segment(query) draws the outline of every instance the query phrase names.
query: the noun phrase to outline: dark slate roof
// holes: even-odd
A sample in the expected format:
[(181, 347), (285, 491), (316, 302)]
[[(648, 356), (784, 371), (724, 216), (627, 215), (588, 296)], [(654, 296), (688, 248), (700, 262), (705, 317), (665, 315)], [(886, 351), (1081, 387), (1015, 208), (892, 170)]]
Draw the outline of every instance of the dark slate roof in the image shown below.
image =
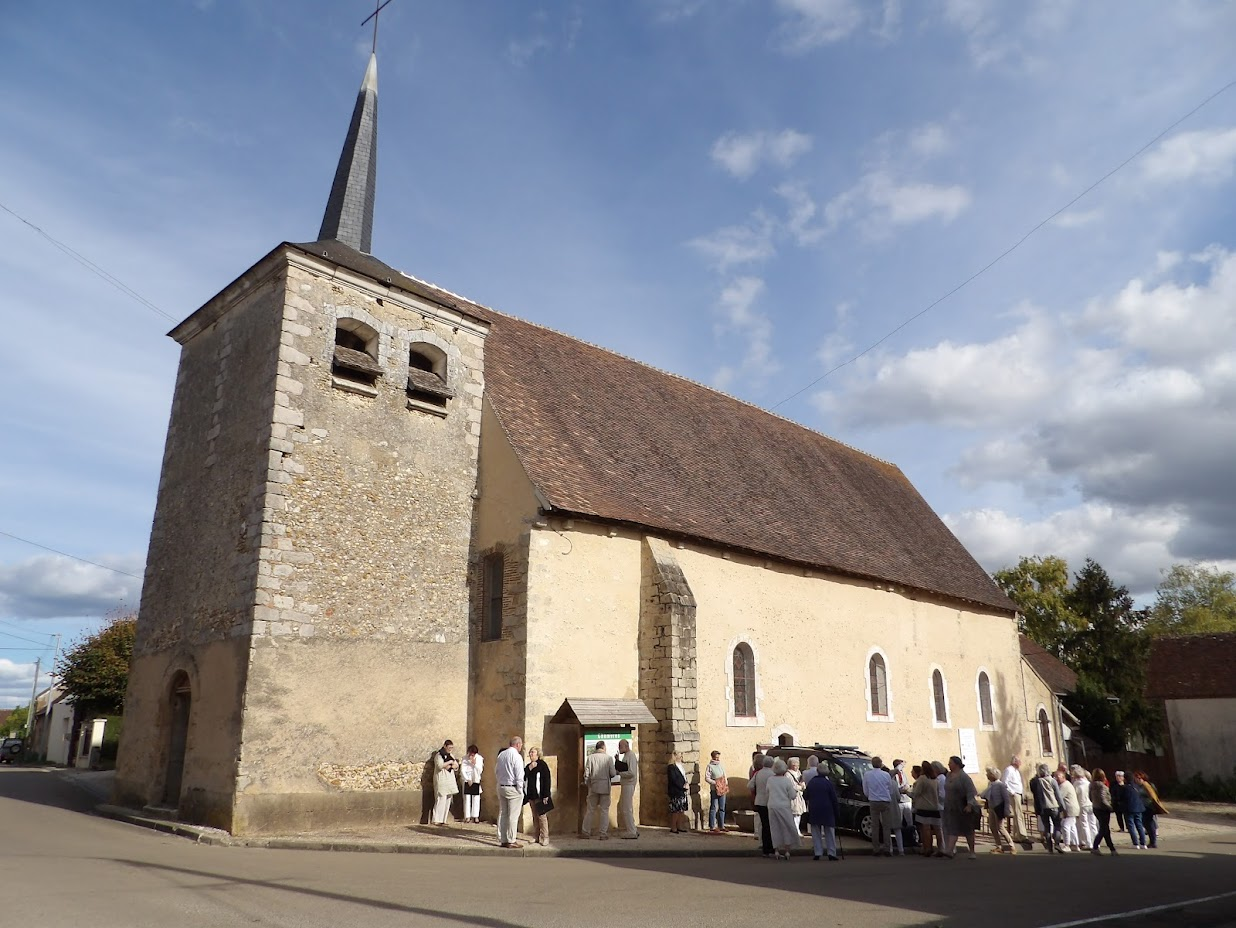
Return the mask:
[(376, 55), (371, 55), (356, 101), (319, 233), (319, 239), (336, 240), (365, 253), (370, 253), (376, 183), (377, 134), (377, 86)]
[(1228, 698), (1236, 697), (1236, 632), (1154, 638), (1152, 643), (1147, 673), (1147, 695), (1157, 699)]
[(1073, 693), (1077, 685), (1077, 674), (1055, 656), (1025, 635), (1019, 635), (1021, 655), (1057, 696)]
[(318, 241), (294, 247), (487, 322), (491, 327), (485, 350), (486, 392), (518, 457), (542, 498), (556, 511), (647, 528), (668, 536), (696, 539), (755, 554), (970, 602), (999, 612), (1012, 613), (1016, 609), (896, 467), (750, 404), (563, 334), (482, 307), (405, 274), (339, 243)]

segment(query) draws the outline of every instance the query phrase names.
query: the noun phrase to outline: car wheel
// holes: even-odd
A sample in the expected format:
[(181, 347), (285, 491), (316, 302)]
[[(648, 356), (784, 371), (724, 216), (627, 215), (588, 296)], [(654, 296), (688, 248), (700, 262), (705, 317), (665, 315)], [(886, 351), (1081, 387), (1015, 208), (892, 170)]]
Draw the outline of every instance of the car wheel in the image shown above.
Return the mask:
[(864, 811), (860, 819), (858, 825), (858, 829), (865, 839), (870, 840), (872, 832), (872, 821), (870, 811)]

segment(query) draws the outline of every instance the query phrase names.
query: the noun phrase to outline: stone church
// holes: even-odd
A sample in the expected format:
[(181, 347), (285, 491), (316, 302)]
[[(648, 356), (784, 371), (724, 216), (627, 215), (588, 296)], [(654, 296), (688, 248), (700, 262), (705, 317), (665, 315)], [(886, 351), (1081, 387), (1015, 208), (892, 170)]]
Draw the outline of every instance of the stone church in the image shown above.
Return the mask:
[(583, 735), (632, 724), (642, 772), (641, 819), (664, 820), (665, 763), (675, 749), (691, 764), (719, 749), (733, 772), (743, 773), (756, 743), (846, 743), (889, 757), (945, 759), (967, 740), (985, 763), (1048, 755), (1061, 718), (1051, 688), (1022, 661), (1013, 606), (894, 465), (712, 389), (482, 305), (396, 270), (371, 254), (376, 162), (377, 59), (369, 60), (317, 241), (276, 246), (169, 333), (182, 348), (152, 530), (116, 780), (116, 801), (245, 834), (422, 819), (426, 760), (445, 738), (478, 744), (487, 759), (485, 797), (496, 797), (492, 760), (513, 734), (542, 749), (555, 774), (557, 831), (574, 831)]

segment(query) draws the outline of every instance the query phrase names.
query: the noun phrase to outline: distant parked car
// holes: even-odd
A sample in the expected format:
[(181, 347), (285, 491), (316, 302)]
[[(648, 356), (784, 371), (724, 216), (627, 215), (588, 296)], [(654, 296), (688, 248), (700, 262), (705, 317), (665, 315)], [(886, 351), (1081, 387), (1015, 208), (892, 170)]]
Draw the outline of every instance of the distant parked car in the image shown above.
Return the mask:
[(5, 738), (0, 744), (0, 764), (7, 763), (14, 763), (20, 757), (23, 747), (23, 739), (14, 737), (12, 738)]

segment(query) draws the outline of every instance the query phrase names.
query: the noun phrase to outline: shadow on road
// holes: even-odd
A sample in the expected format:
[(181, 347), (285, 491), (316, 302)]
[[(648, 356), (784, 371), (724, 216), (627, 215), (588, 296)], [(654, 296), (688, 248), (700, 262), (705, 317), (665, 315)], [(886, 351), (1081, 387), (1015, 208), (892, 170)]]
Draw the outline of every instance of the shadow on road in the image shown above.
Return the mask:
[(242, 886), (257, 887), (353, 904), (375, 909), (426, 916), (487, 928), (524, 928), (516, 923), (484, 916), (455, 913), (439, 909), (420, 907), (300, 886), (295, 886), (275, 881), (244, 878), (202, 870), (178, 867), (126, 858), (112, 858), (114, 862), (145, 871), (155, 871), (203, 878), (215, 881), (214, 886)]
[(57, 768), (43, 767), (0, 767), (0, 798), (53, 807), (91, 815), (99, 800), (84, 790), (64, 780), (58, 773)]

